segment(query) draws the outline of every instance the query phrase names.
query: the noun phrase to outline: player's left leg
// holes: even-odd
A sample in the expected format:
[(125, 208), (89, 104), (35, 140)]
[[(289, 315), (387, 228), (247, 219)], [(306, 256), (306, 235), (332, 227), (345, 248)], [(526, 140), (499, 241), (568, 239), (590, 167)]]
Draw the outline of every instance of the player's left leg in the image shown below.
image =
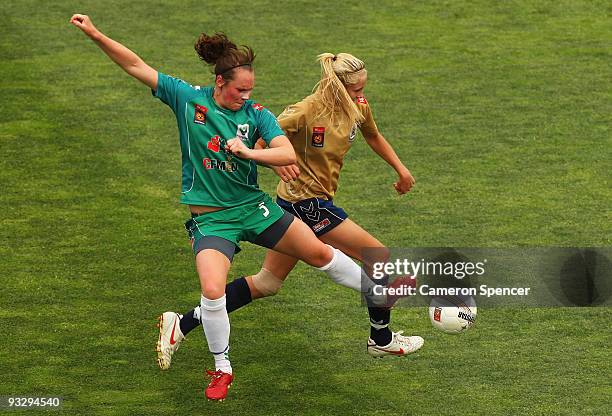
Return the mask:
[[(288, 274), (297, 263), (296, 259), (268, 249), (262, 269), (257, 273), (251, 276), (237, 278), (225, 286), (225, 306), (228, 314), (237, 309), (248, 304), (254, 299), (275, 294), (279, 290)], [(184, 338), (192, 331), (201, 325), (201, 319), (202, 309), (199, 305), (183, 315), (171, 311), (165, 312), (158, 318), (159, 336), (156, 348), (157, 354), (157, 361), (160, 369), (165, 370), (170, 367), (173, 355), (178, 349)], [(200, 239), (192, 245), (194, 252), (198, 252), (207, 241), (222, 252), (231, 260), (234, 254), (233, 245), (213, 237)], [(276, 229), (280, 236), (294, 218), (289, 214), (283, 215), (282, 222), (274, 224), (272, 231)], [(263, 245), (274, 245), (275, 241), (264, 240), (255, 242)]]
[[(319, 237), (324, 242), (340, 250), (353, 258), (362, 262), (367, 272), (371, 275), (372, 264), (376, 262), (384, 262), (388, 260), (388, 251), (383, 244), (356, 223), (347, 218), (343, 222)], [(375, 307), (369, 306), (368, 310), (370, 321), (370, 337), (367, 350), (372, 356), (379, 357), (386, 355), (406, 355), (419, 349), (423, 344), (423, 338), (416, 336), (404, 337), (400, 332), (394, 333), (389, 330), (390, 316), (390, 308)], [(393, 282), (400, 284), (413, 283), (408, 278)]]

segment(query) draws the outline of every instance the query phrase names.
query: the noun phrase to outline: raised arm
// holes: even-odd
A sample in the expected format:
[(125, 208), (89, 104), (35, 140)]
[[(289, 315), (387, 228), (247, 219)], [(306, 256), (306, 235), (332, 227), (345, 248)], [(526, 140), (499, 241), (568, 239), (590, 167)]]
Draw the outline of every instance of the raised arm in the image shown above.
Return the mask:
[(125, 71), (132, 76), (155, 91), (157, 88), (157, 81), (158, 75), (157, 71), (145, 63), (141, 58), (128, 48), (108, 37), (98, 30), (87, 15), (76, 14), (69, 20), (72, 24), (80, 29), (99, 46), (102, 51), (107, 55)]

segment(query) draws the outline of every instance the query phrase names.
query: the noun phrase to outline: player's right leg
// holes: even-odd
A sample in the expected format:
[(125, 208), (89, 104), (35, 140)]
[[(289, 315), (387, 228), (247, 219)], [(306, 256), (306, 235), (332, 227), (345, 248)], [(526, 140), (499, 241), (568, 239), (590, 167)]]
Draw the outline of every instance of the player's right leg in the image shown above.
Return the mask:
[(225, 285), (227, 276), (231, 263), (227, 255), (217, 249), (206, 248), (196, 254), (196, 269), (199, 277), (201, 288), (201, 320), (204, 333), (210, 352), (214, 355), (215, 371), (207, 371), (211, 380), (205, 391), (206, 397), (211, 400), (221, 400), (225, 399), (229, 387), (233, 380), (233, 374), (229, 356), (229, 346), (230, 324), (226, 306)]
[[(248, 304), (254, 299), (275, 295), (280, 289), (284, 281), (295, 266), (298, 260), (296, 258), (279, 253), (269, 249), (266, 254), (262, 268), (258, 273), (245, 277), (239, 277), (225, 286), (226, 304), (227, 313), (230, 313)], [(156, 350), (158, 354), (157, 362), (160, 369), (165, 370), (170, 367), (173, 354), (177, 351), (184, 338), (192, 331), (201, 325), (201, 309), (199, 305), (183, 315), (169, 311), (164, 313), (158, 318), (159, 338)]]
[[(215, 309), (217, 303), (223, 303), (225, 310), (226, 298), (224, 294), (227, 273), (237, 247), (236, 243), (232, 241), (232, 236), (228, 239), (210, 235), (204, 236), (193, 218), (185, 224), (195, 258), (202, 289), (201, 305), (183, 316), (173, 312), (165, 312), (159, 318), (159, 335), (156, 347), (158, 364), (160, 369), (164, 370), (170, 367), (173, 354), (177, 351), (187, 332), (184, 328), (187, 322), (189, 326), (189, 332), (202, 324), (201, 316), (204, 310), (202, 304), (206, 303), (209, 308)], [(206, 267), (201, 265), (202, 259), (216, 259), (209, 268), (208, 273), (211, 277), (204, 281)], [(219, 270), (213, 265), (217, 263), (224, 266)], [(205, 296), (205, 284), (209, 297)], [(245, 282), (246, 293), (248, 293), (248, 287)], [(197, 319), (192, 318), (197, 311)], [(214, 284), (215, 289), (210, 293), (212, 288)], [(213, 301), (208, 303), (205, 299)], [(215, 304), (214, 300), (219, 300)]]

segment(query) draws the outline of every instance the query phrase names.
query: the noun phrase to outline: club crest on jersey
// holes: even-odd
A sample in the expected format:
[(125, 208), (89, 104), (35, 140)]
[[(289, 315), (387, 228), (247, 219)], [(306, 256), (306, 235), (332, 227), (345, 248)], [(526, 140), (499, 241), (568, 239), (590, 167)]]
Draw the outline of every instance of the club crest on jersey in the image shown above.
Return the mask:
[(236, 137), (240, 138), (243, 142), (247, 142), (248, 140), (249, 129), (249, 125), (248, 123), (246, 124), (239, 124), (237, 129), (236, 136)]
[(256, 109), (254, 110), (262, 111), (264, 108), (264, 106), (258, 103), (256, 103), (252, 105), (252, 108)]
[(213, 137), (211, 137), (207, 145), (207, 148), (215, 152), (219, 152), (220, 150), (221, 139), (220, 136), (216, 135)]
[(324, 145), (325, 131), (325, 127), (313, 127), (312, 137), (311, 144), (314, 147), (323, 147)]
[(196, 104), (195, 105), (194, 123), (203, 125), (206, 124), (206, 115), (208, 111), (207, 107)]
[(354, 124), (351, 130), (349, 137), (349, 143), (353, 143), (356, 137), (357, 131), (357, 124)]
[(367, 104), (367, 101), (365, 97), (363, 96), (360, 96), (356, 97), (356, 102), (360, 104)]

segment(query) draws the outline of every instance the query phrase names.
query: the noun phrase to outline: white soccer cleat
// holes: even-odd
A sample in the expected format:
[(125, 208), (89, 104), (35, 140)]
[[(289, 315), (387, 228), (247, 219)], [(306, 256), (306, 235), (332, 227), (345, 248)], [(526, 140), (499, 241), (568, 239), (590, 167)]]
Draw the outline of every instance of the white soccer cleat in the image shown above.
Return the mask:
[(181, 317), (178, 313), (172, 312), (165, 312), (158, 317), (159, 337), (156, 347), (157, 357), (157, 362), (160, 369), (165, 370), (169, 368), (171, 364), (172, 355), (177, 351), (180, 345), (181, 341), (185, 338), (180, 329), (179, 322)]
[(391, 343), (385, 346), (379, 346), (370, 338), (367, 344), (367, 352), (372, 356), (377, 358), (388, 355), (403, 356), (413, 353), (420, 349), (424, 343), (424, 339), (419, 336), (405, 336), (401, 335), (403, 331), (396, 332), (392, 333), (392, 339)]

